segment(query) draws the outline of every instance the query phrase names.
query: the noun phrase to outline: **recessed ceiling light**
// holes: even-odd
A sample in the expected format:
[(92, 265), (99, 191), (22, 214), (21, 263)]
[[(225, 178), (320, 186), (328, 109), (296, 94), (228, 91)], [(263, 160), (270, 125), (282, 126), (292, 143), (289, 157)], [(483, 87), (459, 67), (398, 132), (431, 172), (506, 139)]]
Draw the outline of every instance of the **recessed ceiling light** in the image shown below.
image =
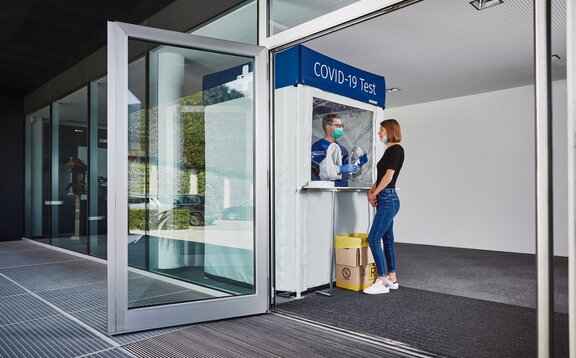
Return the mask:
[(397, 92), (401, 91), (401, 89), (394, 87), (386, 89), (387, 94), (388, 93)]
[(483, 10), (503, 3), (503, 0), (475, 0), (470, 2), (470, 4), (476, 8), (478, 10)]

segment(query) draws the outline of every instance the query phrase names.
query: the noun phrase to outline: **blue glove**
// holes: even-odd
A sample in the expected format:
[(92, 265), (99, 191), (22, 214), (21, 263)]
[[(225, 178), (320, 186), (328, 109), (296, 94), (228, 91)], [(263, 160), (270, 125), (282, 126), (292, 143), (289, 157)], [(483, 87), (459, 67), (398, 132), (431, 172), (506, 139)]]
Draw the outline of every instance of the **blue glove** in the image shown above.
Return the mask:
[(361, 166), (365, 164), (366, 162), (367, 164), (368, 158), (366, 154), (362, 154), (358, 159), (359, 162), (359, 166)]
[(356, 165), (352, 164), (345, 164), (340, 167), (340, 173), (351, 173), (355, 171), (356, 171), (357, 167)]

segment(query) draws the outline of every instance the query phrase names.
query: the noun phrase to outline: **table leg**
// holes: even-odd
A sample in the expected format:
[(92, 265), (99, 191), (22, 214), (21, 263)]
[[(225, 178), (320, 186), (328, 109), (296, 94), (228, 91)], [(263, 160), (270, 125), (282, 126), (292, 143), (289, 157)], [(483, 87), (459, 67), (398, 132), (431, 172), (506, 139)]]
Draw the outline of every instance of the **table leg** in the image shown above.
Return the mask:
[(335, 210), (336, 206), (335, 199), (335, 191), (331, 191), (331, 209), (332, 213), (331, 220), (331, 226), (332, 230), (330, 240), (330, 264), (329, 275), (330, 279), (329, 284), (329, 288), (328, 292), (320, 291), (315, 291), (319, 294), (332, 297), (333, 287), (334, 276), (335, 264), (335, 250), (334, 246), (335, 228)]

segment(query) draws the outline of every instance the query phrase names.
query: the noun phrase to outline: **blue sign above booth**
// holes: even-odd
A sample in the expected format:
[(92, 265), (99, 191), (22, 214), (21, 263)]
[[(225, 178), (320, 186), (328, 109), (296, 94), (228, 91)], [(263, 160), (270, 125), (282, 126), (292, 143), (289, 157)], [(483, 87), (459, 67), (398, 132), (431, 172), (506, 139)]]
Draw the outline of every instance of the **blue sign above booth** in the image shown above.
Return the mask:
[(384, 77), (367, 72), (338, 61), (299, 45), (275, 54), (275, 89), (298, 84), (303, 84), (347, 97), (383, 107), (385, 106), (385, 99), (386, 93)]

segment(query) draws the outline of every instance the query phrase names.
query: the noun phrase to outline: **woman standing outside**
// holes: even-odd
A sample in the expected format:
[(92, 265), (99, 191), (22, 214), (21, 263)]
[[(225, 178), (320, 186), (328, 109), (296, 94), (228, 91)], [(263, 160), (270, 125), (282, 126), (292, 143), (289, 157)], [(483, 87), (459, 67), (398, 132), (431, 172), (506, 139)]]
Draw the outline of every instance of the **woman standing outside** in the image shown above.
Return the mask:
[[(377, 165), (377, 180), (372, 186), (368, 194), (368, 199), (372, 205), (378, 207), (368, 237), (368, 242), (375, 260), (379, 278), (370, 286), (362, 291), (367, 294), (375, 294), (388, 293), (390, 289), (399, 289), (396, 277), (396, 263), (393, 228), (393, 220), (400, 208), (400, 203), (396, 191), (396, 182), (404, 161), (404, 148), (399, 144), (402, 139), (400, 125), (395, 119), (389, 119), (381, 122), (378, 134), (381, 141), (385, 144), (387, 148)], [(384, 250), (382, 250), (381, 242), (383, 242)]]

